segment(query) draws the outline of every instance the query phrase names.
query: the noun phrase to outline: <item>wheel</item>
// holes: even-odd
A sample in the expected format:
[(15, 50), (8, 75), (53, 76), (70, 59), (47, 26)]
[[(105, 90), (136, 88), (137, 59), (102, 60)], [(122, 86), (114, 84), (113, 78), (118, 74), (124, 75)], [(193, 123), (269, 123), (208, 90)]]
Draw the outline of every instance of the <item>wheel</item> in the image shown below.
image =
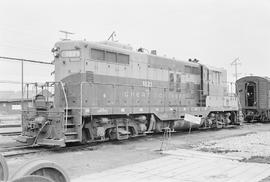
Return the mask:
[(9, 172), (7, 164), (4, 157), (0, 154), (0, 181), (6, 182), (8, 180)]
[(18, 179), (16, 179), (10, 182), (54, 182), (50, 179), (42, 176), (32, 175), (28, 175), (30, 176), (25, 176)]
[(18, 179), (18, 180), (23, 177), (31, 175), (41, 176), (49, 179), (53, 182), (70, 182), (70, 180), (68, 176), (64, 170), (59, 166), (55, 163), (50, 161), (42, 160), (34, 160), (29, 162), (24, 165), (15, 173), (14, 174), (12, 178), (13, 181)]
[(111, 140), (116, 140), (117, 139), (116, 128), (110, 128), (106, 130), (106, 137), (107, 137)]
[(90, 135), (89, 130), (85, 128), (83, 128), (82, 131), (82, 139), (81, 143), (84, 144), (85, 144), (91, 140), (93, 140)]

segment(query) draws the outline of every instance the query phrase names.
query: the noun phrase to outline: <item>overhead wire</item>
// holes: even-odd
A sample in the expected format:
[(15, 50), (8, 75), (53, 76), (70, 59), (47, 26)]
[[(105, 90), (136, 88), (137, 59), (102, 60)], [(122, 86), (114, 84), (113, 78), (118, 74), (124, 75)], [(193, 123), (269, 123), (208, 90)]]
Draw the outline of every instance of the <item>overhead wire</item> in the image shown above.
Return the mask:
[(19, 58), (9, 57), (4, 56), (0, 56), (0, 60), (3, 59), (5, 59), (15, 61), (32, 62), (30, 63), (34, 63), (43, 64), (54, 65), (50, 62), (42, 61), (30, 59)]

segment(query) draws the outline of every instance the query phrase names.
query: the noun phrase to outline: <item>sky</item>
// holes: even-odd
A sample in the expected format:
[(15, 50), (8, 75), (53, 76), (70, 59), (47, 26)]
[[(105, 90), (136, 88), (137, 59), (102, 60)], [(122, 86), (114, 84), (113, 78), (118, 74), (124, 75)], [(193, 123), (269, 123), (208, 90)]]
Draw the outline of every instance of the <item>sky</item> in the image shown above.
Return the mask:
[[(227, 69), (228, 75), (228, 81), (234, 81), (234, 67), (229, 64), (238, 57), (241, 63), (238, 67), (239, 77), (250, 75), (266, 76), (270, 77), (270, 0), (264, 0), (110, 0), (9, 0), (0, 0), (0, 56), (6, 56), (51, 62), (53, 58), (51, 50), (55, 42), (64, 37), (58, 30), (65, 30), (76, 33), (69, 38), (76, 40), (102, 41), (107, 39), (114, 30), (120, 43), (130, 44), (135, 49), (143, 47), (149, 50), (155, 49), (159, 55), (184, 60), (191, 58), (199, 59), (200, 63)], [(21, 82), (21, 63), (8, 61), (0, 59), (0, 90), (11, 89), (20, 89), (20, 84), (4, 84), (3, 81), (10, 81)], [(24, 82), (30, 82), (53, 81), (53, 66), (24, 63)]]

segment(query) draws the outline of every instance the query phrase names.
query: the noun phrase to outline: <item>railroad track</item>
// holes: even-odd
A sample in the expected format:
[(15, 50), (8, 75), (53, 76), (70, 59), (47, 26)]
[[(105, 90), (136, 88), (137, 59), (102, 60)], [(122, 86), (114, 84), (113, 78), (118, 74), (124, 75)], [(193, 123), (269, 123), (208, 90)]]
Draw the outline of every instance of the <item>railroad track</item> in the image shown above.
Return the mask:
[(11, 125), (7, 124), (3, 125), (4, 124), (0, 124), (0, 135), (5, 136), (15, 136), (20, 134), (21, 132), (21, 125), (19, 124), (9, 124)]
[(107, 141), (103, 142), (95, 141), (97, 142), (93, 142), (85, 144), (81, 144), (63, 147), (57, 147), (45, 148), (42, 146), (35, 146), (23, 145), (11, 147), (4, 147), (0, 148), (0, 153), (6, 158), (17, 157), (19, 156), (31, 154), (43, 152), (59, 152), (57, 153), (66, 152), (85, 151), (90, 151), (95, 150), (98, 145), (101, 144), (109, 143), (114, 144), (118, 144), (122, 142), (123, 141)]
[[(97, 141), (93, 142), (85, 144), (81, 144), (63, 147), (62, 148), (58, 147), (45, 148), (41, 146), (35, 146), (23, 145), (12, 147), (4, 147), (0, 148), (0, 152), (5, 158), (9, 158), (19, 156), (37, 153), (44, 152), (67, 152), (91, 150), (95, 150), (95, 147), (100, 144), (110, 143), (113, 144), (118, 144), (122, 142), (120, 141)], [(152, 134), (151, 136), (149, 135), (148, 137), (153, 137), (158, 135), (156, 134)], [(131, 138), (133, 139), (129, 139), (129, 141), (135, 140), (139, 138)], [(206, 130), (197, 130), (197, 132), (203, 132)], [(187, 134), (187, 132), (183, 132), (183, 134)], [(230, 129), (231, 129), (231, 127), (227, 128)]]
[(16, 128), (21, 127), (21, 124), (0, 124), (0, 128)]
[(30, 146), (26, 145), (11, 147), (4, 147), (0, 149), (0, 153), (6, 158), (16, 157), (19, 156), (37, 153), (44, 152), (67, 152), (78, 151), (89, 150), (93, 150), (95, 145), (94, 143), (90, 143), (92, 144), (77, 145), (73, 146), (63, 147), (62, 148), (58, 147), (45, 148), (41, 146)]
[(0, 149), (0, 153), (5, 157), (7, 158), (17, 156), (28, 154), (36, 153), (38, 152), (42, 152), (40, 151), (44, 150), (39, 147), (35, 147), (23, 145), (23, 146), (8, 147)]
[(0, 133), (0, 135), (5, 136), (14, 136), (19, 135), (22, 133), (20, 132), (4, 132)]

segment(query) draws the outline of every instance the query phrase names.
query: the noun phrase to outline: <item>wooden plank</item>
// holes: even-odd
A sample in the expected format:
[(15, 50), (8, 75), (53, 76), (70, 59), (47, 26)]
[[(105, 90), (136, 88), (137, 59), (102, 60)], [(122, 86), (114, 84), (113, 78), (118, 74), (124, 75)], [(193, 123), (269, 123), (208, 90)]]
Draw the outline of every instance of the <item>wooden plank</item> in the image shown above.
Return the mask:
[(247, 171), (253, 168), (255, 166), (247, 165), (244, 163), (239, 163), (239, 165), (235, 168), (233, 170), (231, 169), (224, 172), (224, 175), (228, 176), (228, 179), (227, 180), (223, 180), (227, 182), (228, 181), (232, 181), (232, 182), (236, 180), (234, 180), (239, 174), (242, 175), (240, 174), (245, 174), (246, 176), (246, 171)]
[(264, 165), (253, 163), (251, 164), (247, 164), (251, 166), (251, 168), (250, 168), (243, 173), (240, 173), (235, 176), (231, 181), (241, 181), (245, 182), (250, 181), (256, 181), (254, 180), (250, 180), (252, 179), (260, 177), (261, 180), (264, 176), (267, 177), (270, 173), (270, 167), (268, 165)]
[(216, 154), (210, 153), (205, 152), (197, 151), (182, 149), (176, 149), (178, 150), (170, 151), (165, 151), (164, 153), (178, 156), (189, 157), (204, 158), (209, 159), (216, 158), (225, 159), (236, 160), (240, 160), (244, 159), (242, 157), (228, 156)]
[[(211, 177), (211, 173), (215, 175), (220, 174), (222, 174), (224, 171), (229, 169), (232, 168), (232, 165), (229, 163), (223, 160), (214, 160), (209, 163), (205, 162), (208, 160), (205, 160), (204, 163), (198, 164), (198, 168), (196, 170), (192, 170), (188, 171), (185, 173), (178, 174), (174, 176), (175, 178), (179, 179), (184, 178), (188, 178), (186, 177), (192, 178), (195, 176), (196, 176), (201, 179), (203, 178), (201, 177), (207, 177), (207, 179), (210, 175)], [(204, 180), (206, 180), (205, 178)]]
[[(158, 169), (156, 169), (149, 171), (149, 173), (154, 174), (156, 174), (162, 176), (166, 175), (166, 176), (174, 171), (179, 170), (180, 170), (187, 167), (188, 166), (193, 165), (197, 162), (194, 161), (188, 160), (184, 162), (177, 162), (179, 163), (174, 162), (170, 162), (168, 165), (164, 165), (162, 166)], [(153, 165), (155, 165), (154, 162)]]
[(257, 175), (254, 175), (253, 177), (246, 181), (249, 182), (260, 181), (261, 180), (269, 176), (270, 176), (270, 168), (265, 169), (267, 170), (261, 171), (263, 172)]
[[(202, 161), (200, 160), (192, 160), (192, 161), (189, 165), (185, 166), (182, 166), (182, 168), (176, 168), (173, 170), (168, 171), (166, 174), (159, 174), (162, 176), (173, 177), (177, 175), (178, 174), (185, 173), (191, 170), (196, 170), (200, 167), (198, 165), (202, 163)], [(208, 162), (203, 163), (207, 165), (209, 162), (210, 164), (209, 160)]]
[(219, 162), (216, 161), (219, 166), (211, 170), (204, 174), (198, 174), (197, 176), (199, 177), (200, 181), (212, 181), (210, 180), (217, 181), (221, 181), (225, 179), (229, 180), (228, 179), (228, 177), (225, 173), (225, 171), (234, 170), (238, 166), (233, 163), (235, 162), (227, 161), (227, 162), (223, 160), (219, 160)]
[(266, 164), (246, 163), (233, 160), (229, 157), (220, 155), (202, 152), (181, 149), (179, 150), (164, 152), (172, 155), (170, 155), (157, 159), (130, 165), (124, 166), (94, 174), (74, 180), (73, 182), (90, 181), (133, 181), (131, 182), (140, 181), (167, 181), (171, 182), (182, 181), (211, 181), (215, 182), (240, 181), (258, 181), (270, 175), (270, 165)]

